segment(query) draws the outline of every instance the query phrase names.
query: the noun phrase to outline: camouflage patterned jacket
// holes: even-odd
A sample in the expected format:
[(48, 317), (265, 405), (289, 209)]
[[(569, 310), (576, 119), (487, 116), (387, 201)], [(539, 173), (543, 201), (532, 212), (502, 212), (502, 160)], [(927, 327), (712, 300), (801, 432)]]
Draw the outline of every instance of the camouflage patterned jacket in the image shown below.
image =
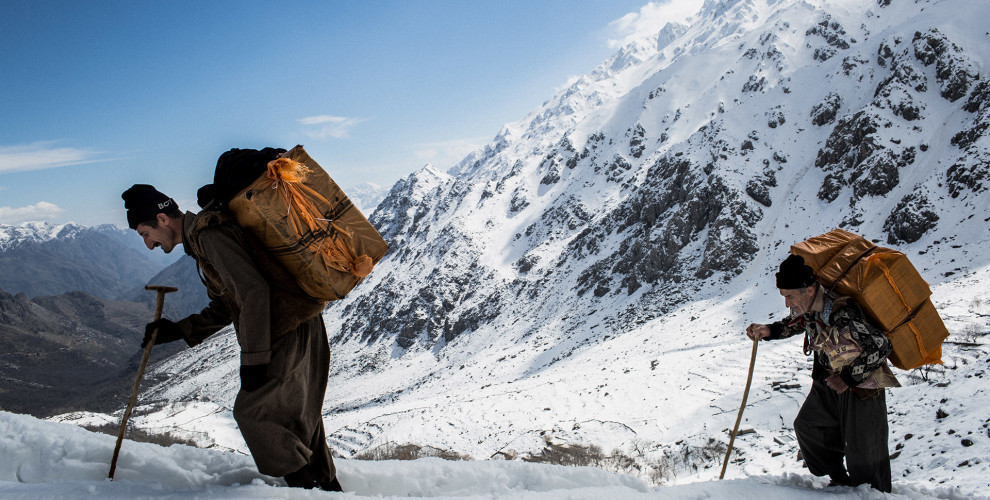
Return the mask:
[(836, 372), (849, 387), (868, 389), (899, 386), (886, 361), (892, 350), (891, 343), (883, 332), (870, 323), (855, 300), (849, 297), (828, 298), (820, 288), (810, 311), (797, 317), (791, 316), (769, 325), (771, 333), (767, 340), (786, 338), (802, 333), (806, 335), (805, 349), (815, 352), (812, 377), (817, 380), (824, 380)]

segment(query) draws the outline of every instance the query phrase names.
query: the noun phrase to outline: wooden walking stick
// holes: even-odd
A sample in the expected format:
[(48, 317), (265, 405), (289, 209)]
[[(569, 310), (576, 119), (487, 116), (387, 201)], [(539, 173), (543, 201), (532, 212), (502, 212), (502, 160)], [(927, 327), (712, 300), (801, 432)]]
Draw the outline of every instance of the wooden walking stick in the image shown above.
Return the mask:
[[(150, 338), (145, 347), (143, 357), (140, 363), (137, 374), (128, 403), (122, 419), (111, 463), (109, 474), (109, 480), (113, 480), (118, 457), (125, 431), (127, 422), (135, 405), (137, 398), (141, 381), (154, 344), (158, 333), (157, 327), (152, 333)], [(178, 289), (174, 287), (160, 286), (153, 286), (147, 285), (144, 289), (157, 291), (156, 308), (154, 319), (156, 321), (160, 319), (163, 311), (164, 299), (166, 293), (176, 292)]]
[(753, 345), (750, 365), (741, 405), (735, 423), (730, 439), (719, 478), (720, 480), (724, 478), (725, 473), (734, 442), (741, 420), (748, 396), (752, 379), (756, 357), (758, 345), (760, 338), (757, 334), (753, 340)]

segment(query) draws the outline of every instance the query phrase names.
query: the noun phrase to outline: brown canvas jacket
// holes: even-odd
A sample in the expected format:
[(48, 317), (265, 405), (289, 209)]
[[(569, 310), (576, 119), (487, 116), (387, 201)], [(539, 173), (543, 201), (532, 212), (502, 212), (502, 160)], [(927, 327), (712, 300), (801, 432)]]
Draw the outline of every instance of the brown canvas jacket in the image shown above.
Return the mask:
[(189, 346), (198, 344), (227, 325), (233, 323), (241, 350), (241, 365), (267, 364), (271, 360), (271, 342), (323, 311), (325, 304), (303, 293), (296, 283), (294, 277), (275, 261), (254, 237), (235, 223), (229, 215), (214, 211), (204, 211), (198, 214), (186, 212), (183, 227), (183, 242), (185, 251), (195, 259), (211, 303), (200, 312), (177, 322)]

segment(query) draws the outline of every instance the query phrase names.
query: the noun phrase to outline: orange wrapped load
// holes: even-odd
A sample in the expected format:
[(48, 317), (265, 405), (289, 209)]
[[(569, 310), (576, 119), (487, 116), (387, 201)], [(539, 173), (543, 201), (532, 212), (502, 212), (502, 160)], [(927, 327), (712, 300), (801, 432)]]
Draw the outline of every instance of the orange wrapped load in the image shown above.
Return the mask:
[(886, 332), (895, 348), (889, 360), (898, 368), (909, 369), (924, 365), (941, 363), (941, 343), (948, 336), (948, 332), (930, 301), (931, 289), (904, 254), (895, 250), (880, 247), (860, 236), (840, 228), (791, 246), (791, 253), (802, 256), (826, 290), (855, 298), (874, 324)]
[(295, 278), (301, 289), (314, 298), (330, 301), (342, 298), (367, 275), (388, 250), (388, 245), (377, 231), (322, 168), (299, 145), (268, 164), (268, 172), (232, 198), (228, 205), (239, 224), (257, 236), (268, 250)]
[(949, 334), (938, 313), (930, 301), (925, 301), (918, 309), (912, 318), (886, 334), (890, 339), (894, 349), (889, 358), (894, 365), (903, 369), (908, 369), (930, 364), (941, 364), (941, 343)]

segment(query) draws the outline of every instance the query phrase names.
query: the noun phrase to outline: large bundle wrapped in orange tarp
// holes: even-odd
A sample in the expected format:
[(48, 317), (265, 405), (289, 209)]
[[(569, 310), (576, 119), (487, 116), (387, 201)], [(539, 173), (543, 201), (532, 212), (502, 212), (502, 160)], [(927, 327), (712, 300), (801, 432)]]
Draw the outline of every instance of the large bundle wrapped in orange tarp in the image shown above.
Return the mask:
[(826, 289), (838, 294), (853, 297), (876, 326), (884, 330), (891, 340), (894, 349), (889, 359), (897, 368), (910, 369), (929, 364), (941, 364), (941, 343), (949, 334), (930, 300), (931, 289), (904, 254), (895, 250), (880, 247), (860, 236), (841, 229), (837, 229), (792, 246), (791, 253), (802, 256), (815, 273), (819, 281)]
[(367, 275), (388, 250), (388, 245), (377, 231), (315, 160), (299, 145), (268, 164), (268, 172), (232, 198), (227, 206), (238, 222), (257, 236), (268, 250), (295, 278), (301, 289), (314, 298), (330, 301), (342, 298)]

